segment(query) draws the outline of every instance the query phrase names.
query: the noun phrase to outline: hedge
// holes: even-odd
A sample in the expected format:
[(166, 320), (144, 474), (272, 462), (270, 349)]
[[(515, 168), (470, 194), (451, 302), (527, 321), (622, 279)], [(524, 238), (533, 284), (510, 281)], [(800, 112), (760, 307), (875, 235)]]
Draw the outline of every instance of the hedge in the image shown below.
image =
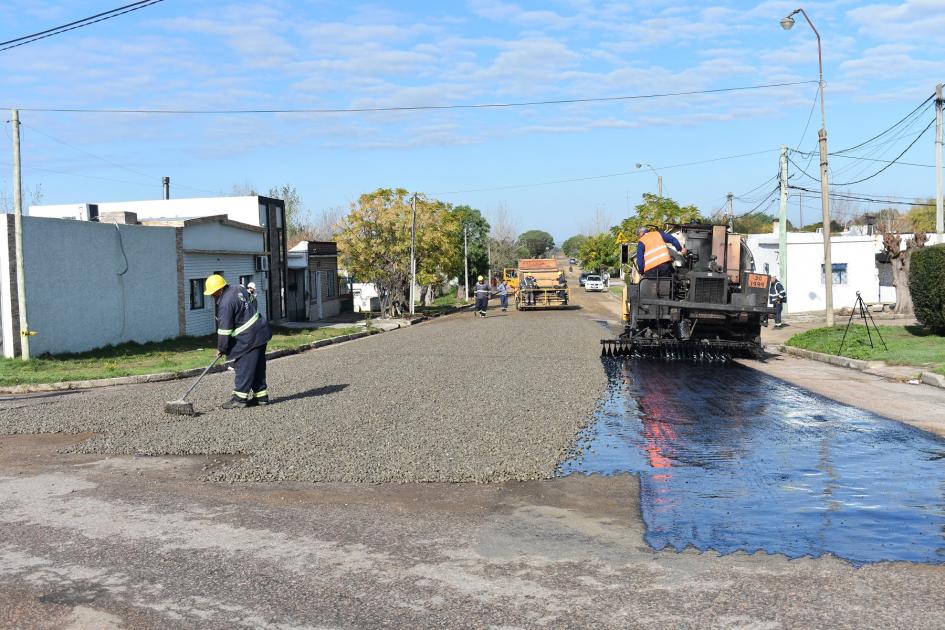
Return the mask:
[(912, 297), (916, 318), (920, 323), (938, 333), (945, 333), (945, 244), (914, 250), (911, 255), (909, 281), (909, 289)]

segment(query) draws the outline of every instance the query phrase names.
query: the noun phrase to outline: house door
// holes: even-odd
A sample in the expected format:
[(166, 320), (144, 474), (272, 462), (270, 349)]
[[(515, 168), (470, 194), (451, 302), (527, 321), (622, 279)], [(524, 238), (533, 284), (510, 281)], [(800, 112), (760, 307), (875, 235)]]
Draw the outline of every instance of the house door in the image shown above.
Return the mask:
[(286, 293), (287, 309), (288, 311), (287, 316), (290, 321), (306, 321), (305, 302), (305, 295), (304, 278), (305, 270), (294, 269), (290, 269), (288, 273), (288, 284)]

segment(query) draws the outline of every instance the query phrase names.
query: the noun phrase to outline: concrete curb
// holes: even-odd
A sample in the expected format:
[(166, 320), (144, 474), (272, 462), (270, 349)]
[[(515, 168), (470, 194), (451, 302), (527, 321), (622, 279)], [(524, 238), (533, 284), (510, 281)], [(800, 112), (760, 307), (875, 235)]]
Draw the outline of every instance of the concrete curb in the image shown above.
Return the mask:
[[(138, 384), (178, 380), (198, 376), (205, 368), (199, 367), (182, 371), (117, 377), (89, 380), (36, 384), (19, 385), (11, 387), (0, 387), (0, 395), (10, 395), (91, 389), (121, 385)], [(275, 359), (378, 334), (425, 322), (435, 318), (453, 314), (472, 307), (472, 305), (466, 305), (433, 315), (422, 315), (388, 330), (376, 329), (328, 338), (295, 347), (271, 351), (266, 353), (267, 360)], [(228, 368), (225, 363), (211, 368), (210, 373), (224, 372)]]
[[(778, 349), (784, 353), (837, 366), (853, 369), (864, 372), (886, 365), (882, 362), (858, 360), (840, 356), (826, 354), (779, 344)], [(945, 376), (930, 372), (921, 372), (920, 368), (915, 368), (919, 376), (919, 381), (925, 384), (945, 389)]]

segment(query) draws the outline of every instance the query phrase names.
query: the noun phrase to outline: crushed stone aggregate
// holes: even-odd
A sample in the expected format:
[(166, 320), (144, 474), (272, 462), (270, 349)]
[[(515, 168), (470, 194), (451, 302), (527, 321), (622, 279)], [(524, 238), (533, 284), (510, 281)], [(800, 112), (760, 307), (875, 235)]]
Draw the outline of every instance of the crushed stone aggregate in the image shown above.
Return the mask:
[(464, 314), (269, 362), (268, 383), (273, 402), (269, 407), (238, 410), (219, 409), (231, 392), (233, 372), (209, 375), (192, 396), (198, 417), (165, 415), (164, 402), (178, 398), (188, 385), (187, 381), (133, 385), (0, 402), (0, 433), (94, 433), (98, 435), (71, 448), (82, 453), (157, 455), (245, 455), (207, 474), (210, 480), (236, 482), (302, 481), (313, 482), (490, 482), (551, 478), (558, 463), (578, 452), (577, 432), (589, 421), (607, 380), (599, 357), (601, 327), (578, 310), (498, 314), (482, 319)]

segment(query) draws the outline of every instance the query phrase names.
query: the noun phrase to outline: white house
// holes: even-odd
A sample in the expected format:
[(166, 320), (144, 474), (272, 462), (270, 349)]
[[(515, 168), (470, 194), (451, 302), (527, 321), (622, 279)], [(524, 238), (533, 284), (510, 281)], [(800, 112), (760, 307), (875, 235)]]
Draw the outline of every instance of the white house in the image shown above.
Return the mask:
[(157, 223), (171, 219), (188, 219), (223, 216), (235, 222), (263, 228), (263, 252), (255, 271), (261, 273), (257, 285), (267, 296), (265, 315), (273, 322), (286, 318), (285, 288), (287, 277), (287, 234), (285, 228), (285, 201), (258, 196), (240, 196), (233, 197), (189, 198), (54, 205), (35, 205), (29, 207), (28, 214), (34, 217), (65, 218), (83, 221), (101, 221), (102, 217), (119, 213), (132, 213), (142, 222)]
[[(867, 303), (895, 303), (895, 290), (883, 264), (877, 262), (877, 256), (882, 250), (881, 236), (865, 234), (841, 234), (831, 236), (831, 248), (833, 285), (833, 303), (835, 308), (853, 307), (858, 290)], [(788, 293), (786, 311), (790, 313), (821, 310), (825, 309), (823, 255), (823, 233), (788, 232), (786, 249), (788, 278), (782, 278)], [(763, 271), (768, 264), (769, 273), (777, 276), (779, 268), (779, 250), (778, 225), (776, 221), (772, 233), (746, 236), (746, 241), (755, 259), (756, 268)]]

